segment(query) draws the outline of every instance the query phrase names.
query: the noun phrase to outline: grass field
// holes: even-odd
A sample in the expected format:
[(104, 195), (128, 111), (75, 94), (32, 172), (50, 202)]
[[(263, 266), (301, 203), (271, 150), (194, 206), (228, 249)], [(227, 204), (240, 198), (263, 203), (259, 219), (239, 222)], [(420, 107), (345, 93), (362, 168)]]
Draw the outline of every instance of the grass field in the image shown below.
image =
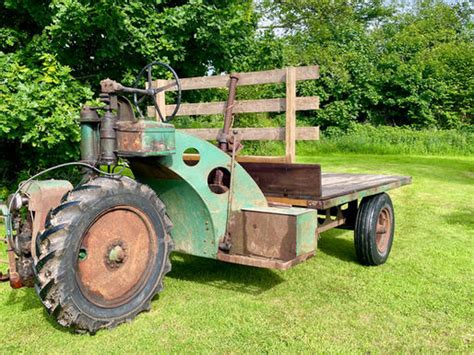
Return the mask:
[(394, 352), (433, 352), (444, 351), (473, 353), (474, 313), (473, 301), (474, 249), (474, 157), (379, 156), (342, 154), (320, 157), (299, 157), (301, 162), (321, 162), (324, 171), (404, 174), (413, 176), (413, 185), (392, 192), (396, 215), (396, 234), (391, 256), (384, 266), (369, 268), (356, 263), (351, 231), (333, 230), (322, 235), (317, 256), (286, 272), (273, 271), (219, 263), (215, 261), (180, 255), (172, 256), (173, 270), (165, 279), (165, 291), (154, 301), (151, 312), (140, 315), (136, 320), (110, 331), (101, 331), (94, 336), (73, 334), (57, 325), (49, 318), (31, 288), (12, 292), (6, 284), (0, 285), (0, 318), (3, 331), (0, 352), (9, 353), (13, 351), (58, 353), (121, 352), (199, 352), (240, 353), (326, 351), (377, 353)]

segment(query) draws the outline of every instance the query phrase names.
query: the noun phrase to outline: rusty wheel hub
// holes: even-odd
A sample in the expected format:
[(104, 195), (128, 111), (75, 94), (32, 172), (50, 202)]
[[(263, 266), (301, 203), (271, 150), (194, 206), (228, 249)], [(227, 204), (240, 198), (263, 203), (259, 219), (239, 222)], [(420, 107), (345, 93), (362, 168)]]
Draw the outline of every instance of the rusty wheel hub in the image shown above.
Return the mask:
[(379, 214), (377, 222), (376, 231), (376, 242), (377, 250), (383, 255), (387, 250), (391, 235), (391, 211), (387, 208), (383, 208)]
[(102, 213), (90, 226), (82, 240), (78, 256), (76, 277), (82, 293), (88, 300), (99, 306), (109, 308), (119, 306), (128, 302), (135, 294), (141, 290), (154, 265), (154, 261), (158, 251), (158, 246), (155, 232), (150, 220), (141, 210), (128, 206), (117, 206)]
[(106, 264), (112, 269), (116, 269), (120, 267), (125, 263), (127, 256), (127, 249), (123, 240), (116, 240), (110, 244), (104, 257)]

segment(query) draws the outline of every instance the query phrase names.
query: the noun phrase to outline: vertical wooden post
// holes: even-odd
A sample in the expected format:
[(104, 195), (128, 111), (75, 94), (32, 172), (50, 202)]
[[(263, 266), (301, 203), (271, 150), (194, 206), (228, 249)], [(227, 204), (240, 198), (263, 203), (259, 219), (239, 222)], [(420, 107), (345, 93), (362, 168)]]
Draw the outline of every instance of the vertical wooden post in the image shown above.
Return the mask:
[[(155, 95), (155, 99), (163, 117), (166, 119), (166, 108), (165, 91), (163, 91)], [(155, 81), (154, 82), (154, 87), (156, 88), (164, 86), (167, 84), (167, 80), (157, 80)], [(155, 109), (155, 118), (158, 122), (159, 121), (161, 120), (157, 111)]]
[(285, 130), (286, 152), (286, 161), (289, 163), (294, 163), (296, 160), (296, 72), (294, 67), (287, 67), (286, 70), (286, 126)]

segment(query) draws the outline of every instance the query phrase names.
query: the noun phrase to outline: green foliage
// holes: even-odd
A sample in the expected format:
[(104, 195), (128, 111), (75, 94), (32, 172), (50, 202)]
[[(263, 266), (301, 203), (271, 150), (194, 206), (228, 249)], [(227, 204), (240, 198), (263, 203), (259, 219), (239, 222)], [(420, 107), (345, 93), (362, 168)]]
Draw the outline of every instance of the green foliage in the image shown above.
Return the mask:
[(322, 102), (322, 107), (313, 122), (324, 127), (335, 126), (346, 129), (352, 122), (367, 121), (378, 124), (401, 125), (412, 125), (422, 127), (454, 128), (473, 123), (474, 77), (474, 47), (472, 39), (472, 24), (471, 9), (462, 5), (449, 5), (437, 0), (417, 2), (415, 8), (410, 11), (397, 12), (378, 0), (349, 2), (326, 0), (302, 0), (290, 2), (282, 1), (268, 5), (278, 20), (279, 25), (284, 31), (286, 62), (294, 65), (321, 64), (321, 79), (316, 83), (299, 89), (302, 94), (320, 95)]
[(128, 76), (133, 77), (141, 67), (155, 59), (171, 63), (181, 76), (205, 75), (208, 70), (219, 72), (232, 69), (239, 66), (238, 59), (240, 54), (244, 53), (252, 41), (256, 26), (256, 16), (253, 10), (252, 1), (215, 1), (197, 0), (183, 1), (171, 0), (149, 1), (122, 1), (102, 0), (93, 2), (84, 0), (52, 0), (42, 2), (41, 7), (38, 2), (9, 0), (4, 2), (5, 11), (18, 20), (8, 26), (9, 30), (29, 36), (36, 35), (37, 39), (27, 44), (29, 51), (46, 50), (57, 55), (60, 62), (72, 68), (74, 77), (86, 79), (94, 85), (100, 80), (108, 76), (119, 81)]
[[(461, 129), (473, 124), (474, 88), (474, 55), (472, 9), (466, 4), (451, 5), (437, 0), (417, 1), (410, 12), (382, 0), (357, 0), (349, 2), (340, 0), (254, 1), (166, 0), (147, 1), (25, 0), (5, 0), (0, 3), (0, 68), (2, 84), (0, 88), (0, 181), (3, 186), (53, 163), (77, 158), (78, 146), (77, 118), (80, 106), (98, 89), (98, 81), (108, 76), (130, 85), (141, 67), (152, 60), (161, 60), (170, 63), (182, 77), (237, 71), (265, 70), (290, 65), (320, 64), (321, 80), (298, 83), (298, 96), (320, 95), (322, 108), (317, 112), (301, 112), (298, 116), (300, 125), (319, 125), (323, 128), (337, 127), (352, 137), (366, 133), (354, 132), (354, 122), (368, 122), (375, 125), (408, 126), (432, 129)], [(284, 85), (265, 85), (257, 87), (238, 87), (238, 100), (284, 97)], [(280, 126), (284, 120), (283, 115), (241, 115), (236, 118), (236, 126)], [(184, 102), (225, 101), (227, 90), (202, 90), (184, 93)], [(179, 127), (217, 127), (223, 124), (221, 115), (198, 118), (182, 117), (175, 121)], [(277, 154), (283, 150), (281, 144), (273, 142), (248, 142), (244, 153)], [(415, 148), (416, 152), (438, 152), (431, 148)], [(369, 133), (378, 138), (377, 130)], [(383, 137), (387, 132), (377, 128)]]
[(336, 127), (332, 127), (322, 132), (320, 141), (314, 142), (298, 142), (298, 155), (313, 155), (331, 153), (348, 153), (379, 154), (383, 155), (388, 154), (443, 155), (474, 155), (474, 129), (467, 127), (457, 130), (442, 130), (432, 129), (418, 130), (408, 127), (375, 126), (364, 124), (352, 123), (347, 131)]
[(417, 126), (451, 128), (473, 123), (474, 85), (474, 43), (468, 38), (468, 28), (462, 24), (462, 9), (433, 1), (422, 3), (415, 13), (402, 14), (395, 23), (385, 25), (377, 35), (382, 35), (382, 43), (385, 50), (378, 63), (380, 74), (378, 82), (379, 90), (383, 96), (383, 100), (374, 110), (373, 120), (380, 123), (409, 124)]
[(72, 78), (69, 68), (58, 63), (54, 56), (49, 54), (42, 54), (35, 66), (28, 66), (23, 63), (20, 57), (14, 54), (2, 54), (0, 58), (0, 75), (1, 79), (0, 92), (0, 151), (2, 163), (0, 167), (0, 175), (2, 183), (13, 180), (20, 171), (20, 176), (27, 173), (30, 168), (34, 173), (40, 167), (45, 167), (55, 163), (76, 159), (78, 155), (79, 127), (77, 122), (81, 104), (92, 97), (92, 93), (90, 89)]

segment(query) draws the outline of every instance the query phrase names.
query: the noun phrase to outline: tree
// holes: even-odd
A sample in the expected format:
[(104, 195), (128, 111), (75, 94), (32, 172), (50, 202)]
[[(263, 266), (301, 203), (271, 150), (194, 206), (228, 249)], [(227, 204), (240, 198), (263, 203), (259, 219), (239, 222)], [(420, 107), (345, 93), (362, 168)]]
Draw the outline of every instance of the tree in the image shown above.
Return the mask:
[(135, 76), (144, 65), (154, 60), (164, 61), (176, 68), (180, 76), (204, 75), (210, 72), (230, 71), (245, 67), (249, 62), (245, 53), (256, 46), (254, 42), (257, 20), (251, 0), (232, 1), (220, 0), (189, 0), (123, 1), (101, 0), (97, 1), (81, 0), (5, 0), (0, 3), (0, 68), (2, 84), (0, 91), (0, 178), (3, 185), (16, 181), (18, 177), (26, 176), (54, 163), (78, 159), (79, 119), (80, 106), (92, 97), (93, 91), (97, 91), (99, 80), (109, 77), (130, 84)]
[(412, 125), (416, 127), (429, 127), (452, 128), (472, 123), (473, 72), (472, 11), (467, 5), (450, 5), (437, 0), (418, 1), (409, 12), (400, 7), (388, 6), (381, 0), (359, 0), (350, 2), (341, 0), (298, 0), (270, 2), (266, 3), (270, 18), (271, 27), (278, 28), (286, 43), (285, 62), (292, 65), (320, 64), (322, 78), (316, 83), (302, 85), (299, 89), (309, 95), (320, 95), (323, 108), (317, 113), (313, 122), (324, 127), (332, 126), (347, 127), (354, 121), (396, 125)]
[(374, 35), (383, 50), (379, 54), (378, 68), (379, 74), (378, 89), (384, 100), (372, 107), (373, 119), (378, 123), (387, 123), (411, 125), (418, 127), (454, 128), (473, 123), (474, 83), (474, 45), (470, 36), (468, 14), (470, 9), (462, 5), (450, 6), (440, 1), (424, 1), (416, 4), (411, 12), (398, 14), (392, 22), (386, 24)]
[(109, 77), (120, 80), (127, 74), (134, 75), (146, 64), (154, 60), (160, 60), (172, 64), (181, 76), (204, 75), (210, 70), (217, 72), (232, 70), (236, 64), (234, 58), (245, 51), (254, 36), (257, 21), (251, 0), (237, 1), (174, 0), (152, 1), (122, 1), (102, 0), (98, 1), (78, 0), (26, 1), (10, 0), (4, 2), (4, 19), (8, 18), (2, 31), (10, 34), (16, 46), (9, 46), (14, 49), (20, 46), (30, 53), (47, 52), (56, 55), (61, 64), (69, 66), (72, 70), (72, 75), (82, 81), (86, 79), (94, 85), (102, 78)]

